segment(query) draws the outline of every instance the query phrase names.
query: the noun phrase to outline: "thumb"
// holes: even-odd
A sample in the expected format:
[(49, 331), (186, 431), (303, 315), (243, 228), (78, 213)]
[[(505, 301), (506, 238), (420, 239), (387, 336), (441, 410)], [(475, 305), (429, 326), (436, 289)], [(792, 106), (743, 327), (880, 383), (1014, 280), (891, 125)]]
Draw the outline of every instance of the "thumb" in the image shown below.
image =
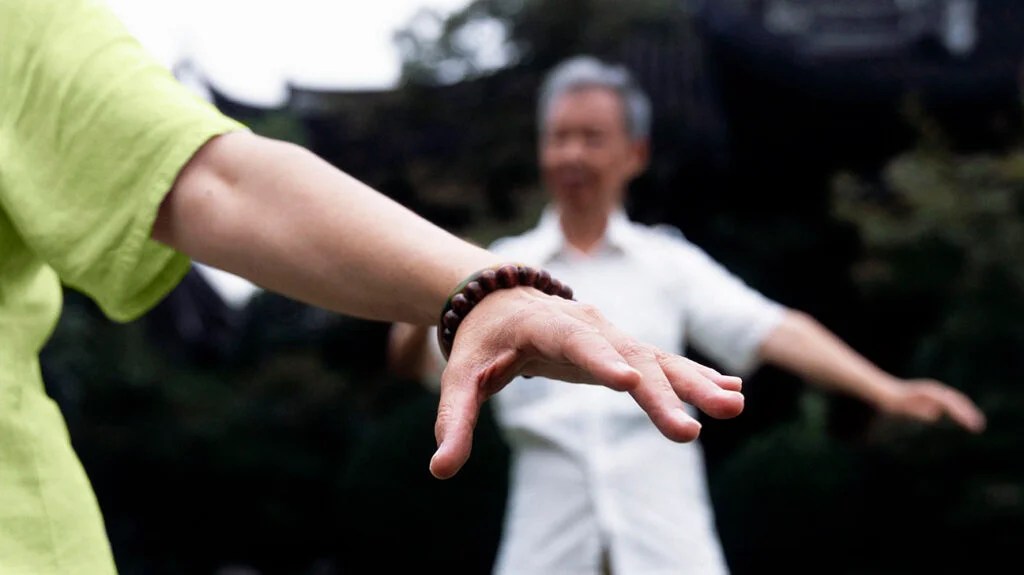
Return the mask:
[(441, 392), (435, 424), (435, 436), (438, 446), (430, 462), (430, 471), (437, 479), (447, 479), (455, 475), (463, 466), (468, 459), (472, 450), (473, 433), (483, 400), (478, 379), (471, 374), (475, 371), (458, 362), (454, 357), (441, 375)]

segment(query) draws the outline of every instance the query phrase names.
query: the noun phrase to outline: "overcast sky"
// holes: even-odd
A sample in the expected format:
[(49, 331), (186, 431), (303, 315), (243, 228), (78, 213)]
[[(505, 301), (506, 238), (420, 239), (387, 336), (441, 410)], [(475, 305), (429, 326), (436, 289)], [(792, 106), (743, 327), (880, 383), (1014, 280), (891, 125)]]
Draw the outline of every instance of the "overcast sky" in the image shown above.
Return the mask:
[[(273, 106), (284, 102), (286, 81), (306, 87), (377, 89), (393, 86), (398, 78), (401, 62), (392, 38), (395, 31), (409, 22), (418, 9), (431, 8), (445, 14), (466, 6), (469, 0), (247, 0), (106, 0), (137, 37), (168, 66), (188, 56), (201, 66), (204, 76), (228, 96), (253, 105)], [(243, 21), (232, 15), (246, 13), (249, 21)]]

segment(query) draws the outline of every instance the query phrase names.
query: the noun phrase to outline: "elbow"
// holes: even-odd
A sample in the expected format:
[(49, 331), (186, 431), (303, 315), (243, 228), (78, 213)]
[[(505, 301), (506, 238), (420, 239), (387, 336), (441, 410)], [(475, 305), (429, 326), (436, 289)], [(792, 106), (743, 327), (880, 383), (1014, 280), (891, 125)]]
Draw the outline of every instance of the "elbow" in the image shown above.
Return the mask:
[(254, 183), (279, 177), (271, 167), (281, 165), (296, 154), (309, 153), (299, 146), (266, 138), (244, 131), (239, 131), (216, 136), (201, 146), (179, 172), (171, 189), (162, 201), (152, 234), (153, 238), (197, 259), (219, 256), (233, 245), (244, 245), (251, 226), (246, 223), (259, 218), (260, 206), (250, 198)]
[(228, 212), (223, 205), (237, 181), (236, 171), (231, 164), (231, 149), (236, 133), (212, 138), (199, 148), (178, 173), (171, 188), (161, 202), (152, 232), (153, 239), (192, 256), (196, 255), (194, 249), (209, 239), (208, 232), (212, 230), (224, 230), (223, 222), (219, 221)]
[(819, 329), (820, 323), (814, 317), (807, 313), (796, 309), (788, 308), (785, 313), (782, 325), (792, 331), (798, 333), (805, 333), (810, 330)]
[(787, 308), (782, 319), (776, 327), (768, 333), (760, 345), (758, 355), (763, 362), (776, 365), (782, 362), (796, 350), (802, 349), (808, 335), (814, 332), (819, 324), (811, 315), (799, 310)]

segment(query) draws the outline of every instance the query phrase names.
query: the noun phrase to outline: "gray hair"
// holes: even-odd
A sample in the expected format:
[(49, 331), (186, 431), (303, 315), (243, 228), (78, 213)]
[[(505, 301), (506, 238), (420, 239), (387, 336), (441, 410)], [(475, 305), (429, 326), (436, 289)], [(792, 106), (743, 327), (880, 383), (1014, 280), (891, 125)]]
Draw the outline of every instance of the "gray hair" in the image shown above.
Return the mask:
[(612, 90), (620, 96), (623, 105), (627, 131), (633, 139), (645, 139), (650, 136), (651, 106), (649, 99), (624, 66), (608, 64), (594, 57), (585, 55), (570, 58), (555, 66), (547, 75), (541, 88), (538, 104), (539, 129), (543, 130), (548, 118), (552, 104), (560, 97), (566, 93), (583, 88), (606, 88)]

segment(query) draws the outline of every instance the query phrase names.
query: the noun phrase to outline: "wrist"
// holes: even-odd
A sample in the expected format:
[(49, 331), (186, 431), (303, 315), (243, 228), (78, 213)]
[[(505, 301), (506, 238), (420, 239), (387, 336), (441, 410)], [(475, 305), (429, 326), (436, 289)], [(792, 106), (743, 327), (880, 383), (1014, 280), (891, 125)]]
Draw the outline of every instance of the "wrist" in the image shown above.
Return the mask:
[(439, 346), (445, 359), (449, 357), (458, 328), (473, 309), (487, 297), (497, 291), (520, 287), (533, 288), (550, 295), (573, 300), (572, 289), (551, 276), (546, 270), (520, 264), (507, 263), (487, 267), (471, 273), (452, 290), (442, 307), (438, 322), (437, 337)]
[(893, 405), (897, 404), (903, 387), (901, 380), (890, 377), (885, 377), (879, 380), (880, 383), (872, 388), (869, 397), (865, 398), (867, 402), (879, 411), (884, 412), (891, 411)]
[(439, 287), (434, 293), (435, 297), (429, 311), (431, 324), (437, 324), (438, 318), (438, 310), (445, 306), (451, 298), (466, 282), (472, 275), (486, 269), (495, 269), (508, 262), (500, 259), (494, 254), (479, 247), (474, 244), (470, 244), (472, 249), (453, 252), (457, 254), (449, 267), (445, 267), (440, 283), (434, 287)]

